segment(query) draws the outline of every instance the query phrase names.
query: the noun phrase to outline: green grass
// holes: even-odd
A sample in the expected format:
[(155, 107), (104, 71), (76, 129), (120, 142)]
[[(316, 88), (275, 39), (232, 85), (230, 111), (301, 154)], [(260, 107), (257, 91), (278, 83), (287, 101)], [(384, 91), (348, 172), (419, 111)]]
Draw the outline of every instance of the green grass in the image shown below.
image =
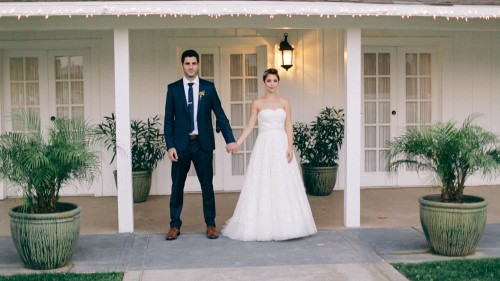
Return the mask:
[(0, 281), (120, 281), (123, 279), (124, 273), (120, 272), (112, 272), (108, 273), (92, 273), (88, 274), (66, 273), (52, 273), (30, 274), (21, 274), (9, 276), (0, 276)]
[(496, 281), (500, 280), (500, 259), (495, 258), (493, 259), (460, 259), (444, 261), (440, 261), (420, 263), (399, 263), (391, 264), (411, 281), (492, 281)]

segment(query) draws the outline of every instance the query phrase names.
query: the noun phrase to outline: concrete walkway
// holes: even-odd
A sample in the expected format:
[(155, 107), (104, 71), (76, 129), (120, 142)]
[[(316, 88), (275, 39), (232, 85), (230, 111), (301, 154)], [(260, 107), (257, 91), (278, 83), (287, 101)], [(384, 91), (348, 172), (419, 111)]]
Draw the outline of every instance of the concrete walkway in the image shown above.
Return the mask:
[[(333, 213), (339, 206), (329, 206), (342, 200), (342, 191), (337, 191), (331, 196), (309, 198), (318, 227), (320, 231), (311, 237), (281, 242), (243, 242), (231, 240), (223, 236), (215, 240), (208, 240), (202, 232), (201, 205), (197, 204), (200, 194), (188, 195), (186, 208), (183, 214), (185, 224), (178, 239), (174, 241), (165, 241), (163, 229), (168, 229), (168, 212), (158, 216), (160, 205), (168, 205), (168, 196), (151, 196), (147, 203), (135, 204), (135, 216), (147, 218), (147, 223), (136, 223), (136, 232), (132, 234), (116, 234), (116, 222), (105, 225), (113, 213), (113, 197), (97, 198), (72, 198), (66, 201), (78, 202), (83, 208), (82, 219), (82, 233), (71, 262), (68, 266), (53, 271), (72, 272), (93, 272), (126, 271), (124, 281), (197, 280), (400, 280), (407, 280), (389, 264), (396, 262), (416, 262), (447, 259), (451, 258), (431, 254), (418, 222), (418, 196), (429, 193), (429, 189), (415, 188), (362, 190), (362, 228), (348, 228), (342, 227), (342, 214)], [(490, 203), (488, 211), (488, 225), (475, 253), (465, 258), (500, 257), (500, 206), (494, 203), (500, 199), (500, 186), (469, 188), (465, 193), (480, 195), (487, 198)], [(24, 268), (8, 234), (9, 222), (5, 215), (6, 210), (0, 210), (0, 275), (40, 272)], [(218, 222), (229, 216), (237, 199), (237, 194), (217, 194)], [(6, 209), (15, 204), (12, 200), (0, 201), (0, 209)]]

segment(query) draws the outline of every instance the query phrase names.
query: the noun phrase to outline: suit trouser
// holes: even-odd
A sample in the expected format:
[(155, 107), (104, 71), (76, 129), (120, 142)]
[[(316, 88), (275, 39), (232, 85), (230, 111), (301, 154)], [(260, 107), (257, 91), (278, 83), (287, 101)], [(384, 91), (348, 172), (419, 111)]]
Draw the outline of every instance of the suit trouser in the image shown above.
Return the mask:
[(216, 213), (215, 208), (215, 200), (213, 188), (213, 151), (207, 151), (203, 150), (199, 142), (199, 139), (189, 141), (188, 149), (180, 154), (178, 151), (178, 162), (172, 162), (171, 178), (172, 176), (172, 192), (170, 200), (170, 226), (181, 228), (182, 222), (180, 218), (183, 206), (183, 199), (185, 182), (192, 162), (193, 162), (201, 187), (203, 202), (203, 209), (206, 226), (216, 226), (215, 221), (215, 217)]

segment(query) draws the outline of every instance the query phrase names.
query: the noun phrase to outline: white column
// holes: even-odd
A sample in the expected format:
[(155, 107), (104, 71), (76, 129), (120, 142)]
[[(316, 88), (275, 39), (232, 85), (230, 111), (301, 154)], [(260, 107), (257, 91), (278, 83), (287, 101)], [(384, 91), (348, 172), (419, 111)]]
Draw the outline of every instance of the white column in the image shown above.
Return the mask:
[(361, 33), (361, 29), (347, 29), (345, 34), (344, 47), (346, 98), (346, 131), (345, 135), (346, 161), (346, 167), (345, 172), (346, 184), (344, 192), (344, 225), (347, 227), (360, 227), (360, 180), (361, 126)]
[(129, 33), (128, 29), (114, 29), (114, 50), (115, 92), (116, 135), (117, 147), (117, 154), (116, 158), (117, 164), (118, 208), (118, 224), (120, 233), (134, 232), (133, 199), (132, 184), (131, 146), (130, 135), (130, 101), (129, 97), (130, 91), (129, 50)]

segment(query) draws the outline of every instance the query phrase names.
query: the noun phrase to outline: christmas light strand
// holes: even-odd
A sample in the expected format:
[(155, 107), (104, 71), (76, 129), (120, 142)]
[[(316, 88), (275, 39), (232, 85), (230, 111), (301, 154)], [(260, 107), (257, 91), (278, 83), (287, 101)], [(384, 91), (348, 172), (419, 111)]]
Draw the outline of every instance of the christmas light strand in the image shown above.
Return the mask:
[(20, 20), (29, 17), (43, 17), (47, 18), (55, 16), (82, 16), (89, 18), (96, 16), (127, 16), (131, 15), (140, 17), (155, 15), (165, 18), (170, 16), (175, 18), (187, 16), (192, 18), (198, 16), (208, 16), (216, 19), (224, 16), (237, 17), (243, 16), (250, 17), (254, 15), (274, 17), (279, 16), (285, 16), (290, 18), (294, 16), (318, 16), (322, 18), (334, 18), (341, 16), (361, 17), (366, 16), (393, 16), (408, 19), (413, 17), (453, 18), (466, 20), (476, 18), (488, 20), (500, 18), (500, 6), (474, 5), (453, 5), (449, 6), (429, 5), (379, 4), (346, 3), (332, 2), (313, 2), (241, 1), (144, 1), (138, 2), (130, 1), (102, 2), (86, 1), (84, 2), (9, 2), (0, 4), (0, 17), (16, 17)]

